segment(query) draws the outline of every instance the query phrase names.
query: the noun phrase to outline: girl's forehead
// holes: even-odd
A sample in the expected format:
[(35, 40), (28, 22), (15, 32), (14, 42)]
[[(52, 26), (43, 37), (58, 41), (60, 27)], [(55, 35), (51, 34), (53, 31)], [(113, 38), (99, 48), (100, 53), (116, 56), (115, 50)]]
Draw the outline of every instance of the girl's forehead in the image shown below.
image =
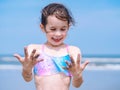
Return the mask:
[(47, 25), (54, 26), (65, 26), (63, 27), (68, 26), (68, 21), (64, 21), (57, 18), (53, 15), (52, 16), (48, 16), (47, 21)]

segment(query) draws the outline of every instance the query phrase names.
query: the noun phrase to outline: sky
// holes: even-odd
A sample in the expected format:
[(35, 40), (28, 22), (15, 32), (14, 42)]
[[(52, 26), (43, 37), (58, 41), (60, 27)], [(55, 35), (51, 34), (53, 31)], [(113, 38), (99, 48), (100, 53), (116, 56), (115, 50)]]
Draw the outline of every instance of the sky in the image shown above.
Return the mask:
[(29, 44), (40, 44), (45, 42), (46, 40), (45, 34), (42, 32), (39, 26), (40, 22), (40, 17), (42, 8), (50, 3), (55, 2), (63, 3), (67, 8), (71, 11), (76, 23), (75, 25), (70, 28), (68, 35), (65, 41), (65, 43), (79, 47), (82, 53), (86, 55), (120, 55), (120, 0), (0, 0), (0, 54), (12, 54), (17, 53), (22, 54), (24, 53), (23, 48)]

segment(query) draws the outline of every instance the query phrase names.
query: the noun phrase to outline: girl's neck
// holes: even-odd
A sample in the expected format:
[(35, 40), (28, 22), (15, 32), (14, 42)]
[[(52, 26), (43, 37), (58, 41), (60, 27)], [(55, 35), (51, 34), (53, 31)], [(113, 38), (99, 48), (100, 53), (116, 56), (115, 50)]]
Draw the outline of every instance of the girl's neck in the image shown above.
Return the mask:
[(47, 52), (47, 54), (53, 56), (53, 55), (56, 56), (62, 56), (66, 55), (67, 51), (66, 53), (66, 45), (63, 43), (62, 43), (58, 45), (51, 45), (51, 43), (47, 42), (45, 44), (45, 52)]
[(50, 48), (58, 48), (64, 46), (64, 43), (62, 43), (58, 45), (54, 45), (48, 42), (46, 42), (45, 45)]

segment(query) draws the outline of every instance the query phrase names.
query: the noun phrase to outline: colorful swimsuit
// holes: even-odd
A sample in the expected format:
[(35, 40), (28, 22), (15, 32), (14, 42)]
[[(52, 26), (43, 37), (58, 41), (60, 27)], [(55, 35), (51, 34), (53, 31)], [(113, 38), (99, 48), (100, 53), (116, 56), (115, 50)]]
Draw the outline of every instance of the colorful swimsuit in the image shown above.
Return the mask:
[[(43, 61), (37, 63), (34, 67), (34, 74), (40, 76), (51, 75), (59, 73), (63, 73), (67, 76), (71, 76), (70, 72), (67, 70), (66, 70), (62, 68), (67, 66), (68, 65), (64, 62), (66, 61), (71, 62), (70, 57), (71, 56), (67, 55), (59, 57), (55, 57), (47, 55), (44, 51), (44, 44), (42, 47), (42, 55), (41, 53), (39, 58), (41, 59), (42, 57)], [(68, 46), (66, 48), (68, 53)]]

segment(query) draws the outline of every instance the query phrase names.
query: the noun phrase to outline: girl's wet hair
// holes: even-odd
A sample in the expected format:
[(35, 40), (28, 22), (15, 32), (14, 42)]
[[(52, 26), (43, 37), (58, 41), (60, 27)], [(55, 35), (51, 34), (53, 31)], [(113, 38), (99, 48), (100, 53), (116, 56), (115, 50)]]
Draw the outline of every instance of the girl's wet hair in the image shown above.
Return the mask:
[(71, 15), (69, 14), (71, 14), (69, 10), (68, 12), (68, 9), (62, 4), (57, 3), (53, 3), (48, 5), (44, 8), (43, 8), (41, 16), (41, 22), (45, 27), (47, 23), (47, 20), (48, 16), (53, 15), (57, 16), (55, 17), (57, 18), (64, 21), (68, 21), (68, 24), (71, 24), (69, 25), (73, 24), (74, 26), (74, 21)]

